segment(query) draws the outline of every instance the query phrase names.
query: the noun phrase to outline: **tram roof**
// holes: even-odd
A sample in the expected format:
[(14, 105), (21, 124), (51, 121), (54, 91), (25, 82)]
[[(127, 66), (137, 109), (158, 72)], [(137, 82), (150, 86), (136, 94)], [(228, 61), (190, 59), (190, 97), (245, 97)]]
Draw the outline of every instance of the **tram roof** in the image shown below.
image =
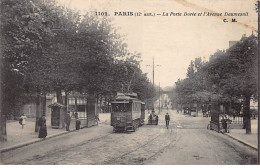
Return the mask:
[(138, 102), (143, 104), (144, 103), (137, 99), (123, 99), (125, 100), (119, 99), (115, 99), (117, 100), (110, 102), (113, 103), (127, 103), (134, 102)]
[(112, 103), (126, 103), (133, 102), (137, 102), (144, 103), (142, 102), (141, 101), (137, 99), (137, 94), (135, 93), (117, 93), (117, 95), (115, 99)]
[(113, 101), (110, 103), (123, 103), (121, 104), (125, 103), (129, 103), (129, 101)]

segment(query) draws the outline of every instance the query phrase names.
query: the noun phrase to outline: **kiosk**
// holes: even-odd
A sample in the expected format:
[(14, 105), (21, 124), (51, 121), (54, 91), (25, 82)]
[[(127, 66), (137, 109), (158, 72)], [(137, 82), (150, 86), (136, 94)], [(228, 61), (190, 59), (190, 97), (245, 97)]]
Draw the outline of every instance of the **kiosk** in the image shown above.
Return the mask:
[(59, 129), (63, 128), (63, 123), (65, 115), (65, 106), (63, 104), (57, 103), (56, 102), (52, 104), (47, 107), (51, 108), (51, 127), (56, 129), (61, 128)]

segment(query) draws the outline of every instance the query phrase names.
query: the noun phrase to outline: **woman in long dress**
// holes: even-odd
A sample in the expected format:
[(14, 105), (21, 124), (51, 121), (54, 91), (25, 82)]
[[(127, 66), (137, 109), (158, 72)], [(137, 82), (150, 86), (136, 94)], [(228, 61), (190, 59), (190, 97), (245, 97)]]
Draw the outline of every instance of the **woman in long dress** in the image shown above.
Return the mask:
[(45, 138), (47, 135), (46, 118), (44, 114), (40, 119), (39, 117), (38, 124), (40, 128), (39, 133), (38, 139), (39, 138)]

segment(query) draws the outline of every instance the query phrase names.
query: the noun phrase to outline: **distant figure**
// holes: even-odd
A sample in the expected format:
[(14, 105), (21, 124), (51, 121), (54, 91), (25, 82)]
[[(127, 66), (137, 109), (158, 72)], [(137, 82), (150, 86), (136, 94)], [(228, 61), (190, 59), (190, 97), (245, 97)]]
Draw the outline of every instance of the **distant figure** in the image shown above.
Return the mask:
[(226, 130), (225, 130), (228, 134), (230, 131), (230, 125), (232, 121), (232, 119), (231, 121), (228, 117), (225, 121), (226, 123)]
[(227, 132), (227, 125), (226, 120), (223, 115), (221, 120), (222, 128), (222, 132)]
[(166, 125), (167, 129), (168, 129), (170, 118), (170, 114), (169, 116), (168, 111), (165, 116)]
[(78, 113), (76, 111), (74, 114), (75, 119), (77, 120), (78, 118)]
[(45, 138), (47, 135), (46, 118), (45, 115), (42, 115), (42, 117), (40, 117), (38, 121), (38, 125), (40, 129), (39, 130), (39, 134), (38, 138)]
[(19, 119), (19, 122), (22, 126), (22, 130), (24, 128), (26, 121), (27, 118), (23, 113)]
[(80, 129), (81, 121), (79, 119), (77, 111), (76, 113), (75, 111), (74, 116), (76, 120), (76, 130), (79, 130)]
[(254, 113), (252, 119), (256, 119), (256, 115)]
[(95, 114), (95, 119), (97, 124), (97, 126), (100, 121), (98, 114), (96, 116)]
[(158, 125), (158, 121), (159, 119), (158, 115), (154, 116), (156, 117), (156, 125)]
[(150, 124), (152, 123), (152, 114), (149, 115), (148, 124)]
[(233, 112), (233, 120), (235, 120), (236, 114), (237, 113)]
[(68, 112), (65, 117), (65, 119), (66, 131), (70, 131), (69, 127), (70, 125), (71, 120), (70, 113)]
[(156, 115), (155, 114), (155, 111), (153, 109), (152, 111), (152, 116)]

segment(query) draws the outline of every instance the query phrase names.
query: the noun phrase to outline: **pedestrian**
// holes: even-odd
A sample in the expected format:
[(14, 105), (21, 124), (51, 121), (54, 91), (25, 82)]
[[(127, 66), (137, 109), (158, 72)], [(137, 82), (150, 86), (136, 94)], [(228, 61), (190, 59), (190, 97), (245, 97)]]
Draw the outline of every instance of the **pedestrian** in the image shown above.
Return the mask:
[(70, 113), (68, 112), (65, 117), (65, 119), (66, 131), (70, 131), (70, 128), (69, 130), (71, 120)]
[(148, 124), (152, 124), (152, 114), (150, 114), (149, 117)]
[(170, 116), (168, 112), (167, 112), (165, 116), (166, 125), (167, 129), (168, 129), (170, 118)]
[(233, 115), (233, 120), (235, 120), (236, 114), (234, 110)]
[(223, 133), (226, 132), (226, 120), (223, 115), (221, 121), (222, 127), (222, 131)]
[(100, 121), (98, 114), (96, 116), (95, 114), (95, 119), (97, 124), (97, 126)]
[(232, 121), (232, 119), (231, 121), (228, 117), (226, 120), (226, 132), (229, 133), (230, 131), (230, 125)]
[(38, 123), (39, 129), (39, 133), (38, 138), (43, 138), (44, 139), (47, 135), (46, 119), (45, 115), (41, 115), (43, 116), (39, 118)]
[(228, 125), (229, 119), (227, 115), (224, 115), (224, 120), (225, 122), (224, 123), (225, 127), (224, 125), (225, 132), (229, 132), (226, 130), (228, 129)]
[(23, 114), (22, 114), (19, 119), (19, 122), (22, 126), (22, 130), (24, 128), (26, 121), (27, 117)]
[(156, 119), (156, 125), (158, 125), (158, 121), (159, 119), (158, 115), (155, 115)]
[(77, 120), (78, 118), (78, 113), (76, 111), (74, 114), (75, 119)]
[(79, 119), (77, 111), (76, 113), (75, 111), (74, 116), (76, 120), (76, 130), (79, 130), (80, 129), (81, 121)]

